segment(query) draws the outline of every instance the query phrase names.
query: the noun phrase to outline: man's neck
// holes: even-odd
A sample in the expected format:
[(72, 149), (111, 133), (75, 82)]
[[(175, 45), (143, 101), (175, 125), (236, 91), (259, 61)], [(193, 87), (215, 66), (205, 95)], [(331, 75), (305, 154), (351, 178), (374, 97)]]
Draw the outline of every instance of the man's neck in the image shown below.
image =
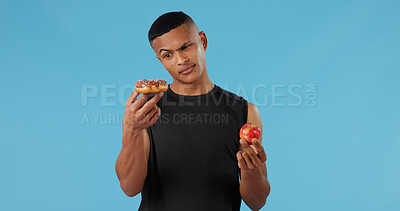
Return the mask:
[(170, 89), (175, 93), (180, 95), (184, 95), (193, 96), (205, 94), (209, 92), (213, 89), (215, 85), (212, 83), (207, 74), (207, 72), (203, 73), (205, 77), (200, 78), (200, 79), (193, 83), (187, 84), (176, 81), (172, 82), (170, 85)]

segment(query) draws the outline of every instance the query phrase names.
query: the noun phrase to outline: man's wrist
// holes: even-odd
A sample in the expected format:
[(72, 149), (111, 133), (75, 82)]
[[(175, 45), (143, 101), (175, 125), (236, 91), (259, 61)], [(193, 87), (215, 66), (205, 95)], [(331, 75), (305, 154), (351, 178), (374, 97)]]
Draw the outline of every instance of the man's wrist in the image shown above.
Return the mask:
[(146, 133), (146, 129), (139, 129), (137, 130), (127, 130), (123, 131), (123, 146), (131, 145), (135, 145), (136, 142), (139, 141), (143, 142), (144, 136), (145, 131)]

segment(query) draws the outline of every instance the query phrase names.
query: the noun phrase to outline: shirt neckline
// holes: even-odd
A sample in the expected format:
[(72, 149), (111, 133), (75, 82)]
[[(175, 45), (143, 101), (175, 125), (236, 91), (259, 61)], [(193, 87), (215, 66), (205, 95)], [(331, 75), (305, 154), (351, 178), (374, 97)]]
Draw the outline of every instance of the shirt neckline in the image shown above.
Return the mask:
[(207, 93), (199, 95), (181, 95), (174, 92), (170, 89), (170, 84), (168, 84), (168, 88), (167, 93), (175, 97), (178, 97), (186, 99), (197, 99), (202, 98), (200, 99), (207, 97), (208, 95), (212, 95), (216, 93), (217, 91), (217, 87), (219, 87), (215, 84), (214, 83), (214, 88), (210, 91)]

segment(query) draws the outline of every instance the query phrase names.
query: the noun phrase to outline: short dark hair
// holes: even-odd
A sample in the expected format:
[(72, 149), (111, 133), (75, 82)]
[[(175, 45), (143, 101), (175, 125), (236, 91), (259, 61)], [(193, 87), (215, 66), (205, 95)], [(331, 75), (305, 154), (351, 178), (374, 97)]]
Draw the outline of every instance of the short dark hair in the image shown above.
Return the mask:
[(148, 38), (150, 43), (156, 38), (163, 35), (171, 30), (176, 28), (180, 26), (185, 23), (190, 22), (194, 23), (194, 22), (191, 17), (181, 11), (177, 12), (169, 12), (164, 14), (157, 18), (151, 26), (148, 33)]

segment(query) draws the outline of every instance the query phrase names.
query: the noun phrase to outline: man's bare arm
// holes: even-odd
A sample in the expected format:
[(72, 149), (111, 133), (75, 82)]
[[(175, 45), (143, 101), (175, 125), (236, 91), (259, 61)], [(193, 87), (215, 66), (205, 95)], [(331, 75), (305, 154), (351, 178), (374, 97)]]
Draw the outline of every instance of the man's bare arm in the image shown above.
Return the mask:
[(246, 141), (240, 140), (241, 143), (237, 155), (239, 168), (241, 169), (241, 174), (240, 193), (243, 199), (248, 206), (253, 210), (258, 210), (262, 208), (265, 204), (268, 196), (270, 192), (270, 186), (269, 182), (267, 178), (267, 171), (265, 162), (266, 160), (266, 154), (262, 145), (261, 146), (262, 136), (262, 124), (260, 116), (258, 111), (256, 107), (252, 104), (248, 102), (248, 117), (247, 122), (253, 123), (260, 127), (261, 135), (259, 140), (253, 138), (253, 145), (249, 145)]
[(132, 197), (136, 195), (142, 191), (143, 186), (147, 173), (147, 166), (150, 149), (149, 135), (146, 129), (147, 128), (154, 124), (161, 114), (160, 110), (156, 105), (157, 101), (161, 98), (162, 94), (157, 94), (150, 100), (146, 102), (150, 94), (144, 94), (138, 99), (136, 99), (139, 94), (135, 90), (126, 102), (125, 112), (123, 122), (123, 128), (122, 147), (116, 162), (115, 168), (118, 179), (119, 179), (121, 188), (127, 196)]

